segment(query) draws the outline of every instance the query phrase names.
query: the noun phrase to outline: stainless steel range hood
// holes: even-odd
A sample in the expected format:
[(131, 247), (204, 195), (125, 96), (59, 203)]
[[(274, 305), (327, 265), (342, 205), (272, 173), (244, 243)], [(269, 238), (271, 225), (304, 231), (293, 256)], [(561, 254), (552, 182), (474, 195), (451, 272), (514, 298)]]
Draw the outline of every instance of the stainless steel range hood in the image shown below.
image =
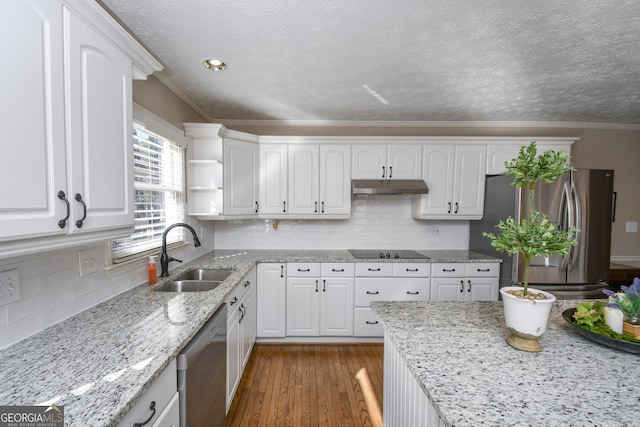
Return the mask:
[(369, 194), (373, 195), (376, 194), (428, 194), (428, 188), (426, 184), (423, 180), (352, 180), (352, 194), (356, 195)]

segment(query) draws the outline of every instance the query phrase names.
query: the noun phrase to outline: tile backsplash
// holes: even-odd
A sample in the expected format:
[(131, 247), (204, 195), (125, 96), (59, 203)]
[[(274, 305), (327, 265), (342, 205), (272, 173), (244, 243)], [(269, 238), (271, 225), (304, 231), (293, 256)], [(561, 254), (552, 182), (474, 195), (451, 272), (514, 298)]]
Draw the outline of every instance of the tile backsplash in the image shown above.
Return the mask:
[[(197, 222), (191, 221), (203, 243), (203, 247), (196, 250), (192, 245), (183, 247), (176, 254), (186, 262), (214, 248), (225, 249), (346, 249), (350, 248), (369, 249), (444, 249), (467, 250), (469, 221), (424, 221), (411, 219), (411, 197), (406, 195), (386, 195), (382, 196), (361, 196), (352, 198), (352, 218), (345, 220), (277, 220), (277, 229), (273, 228), (274, 221), (265, 219)], [(0, 307), (0, 349), (8, 346), (127, 290), (146, 282), (146, 260), (106, 270), (106, 242), (97, 244), (39, 253), (0, 260), (0, 271), (20, 269), (21, 299)], [(79, 265), (79, 252), (94, 249), (97, 253), (98, 267), (96, 272), (80, 278)]]
[(221, 249), (240, 249), (245, 248), (268, 249), (346, 249), (350, 248), (367, 249), (423, 249), (428, 250), (439, 249), (468, 250), (469, 221), (424, 221), (411, 218), (411, 196), (406, 195), (360, 196), (352, 198), (352, 217), (345, 220), (277, 220), (277, 229), (273, 229), (274, 219), (219, 221), (215, 223), (215, 247)]

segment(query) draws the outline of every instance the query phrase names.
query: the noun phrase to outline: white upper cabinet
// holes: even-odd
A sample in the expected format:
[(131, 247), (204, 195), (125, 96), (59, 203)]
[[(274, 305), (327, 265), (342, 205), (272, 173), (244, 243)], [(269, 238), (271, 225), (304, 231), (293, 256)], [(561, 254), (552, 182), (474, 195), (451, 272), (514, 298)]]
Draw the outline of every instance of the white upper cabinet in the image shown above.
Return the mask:
[(288, 197), (288, 148), (287, 144), (260, 144), (260, 179), (259, 202), (259, 215), (270, 215), (275, 217), (286, 215), (288, 207), (287, 205)]
[(258, 197), (259, 149), (255, 135), (230, 130), (219, 124), (201, 123), (184, 123), (188, 142), (187, 157), (188, 214), (202, 220), (237, 218), (254, 218), (258, 216), (259, 204)]
[(571, 151), (571, 145), (575, 140), (575, 138), (546, 138), (522, 139), (510, 141), (504, 141), (500, 144), (490, 142), (487, 146), (487, 158), (486, 175), (495, 175), (502, 174), (506, 172), (505, 162), (508, 162), (517, 157), (520, 147), (528, 145), (531, 141), (535, 140), (538, 151), (540, 154), (549, 149), (557, 150), (563, 150), (570, 155)]
[(0, 241), (43, 235), (67, 234), (69, 228), (66, 224), (59, 228), (58, 222), (66, 217), (67, 209), (64, 201), (58, 199), (57, 193), (62, 191), (65, 198), (69, 197), (66, 185), (66, 172), (64, 115), (63, 30), (61, 5), (54, 2), (9, 1), (3, 3), (3, 12), (0, 16), (0, 44), (4, 59), (3, 74), (0, 84), (3, 99), (0, 103), (0, 121), (3, 131), (3, 141), (0, 145), (0, 177), (4, 178), (0, 190), (2, 205), (0, 212)]
[(412, 196), (412, 217), (419, 219), (480, 219), (483, 213), (486, 158), (486, 145), (424, 145), (423, 178), (429, 189), (429, 193), (421, 196)]
[(350, 188), (351, 166), (351, 147), (347, 145), (320, 145), (320, 187), (319, 189), (321, 214), (330, 215), (350, 215), (351, 211), (351, 192)]
[(257, 216), (259, 204), (258, 199), (259, 177), (259, 148), (258, 144), (229, 138), (225, 138), (223, 142), (224, 149), (223, 160), (224, 186), (225, 184), (224, 199), (225, 214), (235, 216), (239, 215), (248, 216)]
[(288, 150), (288, 154), (289, 198), (289, 214), (318, 214), (320, 211), (319, 188), (319, 145), (304, 145), (290, 144)]
[(68, 38), (66, 42), (69, 66), (66, 83), (68, 93), (69, 117), (67, 135), (72, 168), (68, 168), (72, 202), (72, 219), (70, 226), (72, 231), (84, 231), (133, 226), (133, 199), (132, 90), (132, 73), (131, 60), (71, 12), (66, 12), (65, 21), (68, 26)]
[(261, 167), (260, 174), (260, 216), (272, 218), (308, 218), (321, 217), (331, 219), (348, 218), (351, 211), (350, 177), (351, 173), (351, 147), (345, 144), (277, 144), (267, 143), (260, 146)]
[(422, 144), (404, 144), (382, 145), (365, 144), (361, 145), (353, 145), (352, 150), (353, 156), (352, 179), (420, 179), (422, 174)]
[(6, 183), (0, 191), (4, 206), (0, 216), (0, 257), (46, 250), (129, 235), (133, 225), (132, 77), (143, 78), (162, 67), (101, 8), (93, 2), (37, 0), (27, 1), (13, 0), (5, 3), (0, 23), (0, 42), (6, 63), (2, 87), (3, 99), (0, 116), (6, 142), (0, 148), (0, 177)]

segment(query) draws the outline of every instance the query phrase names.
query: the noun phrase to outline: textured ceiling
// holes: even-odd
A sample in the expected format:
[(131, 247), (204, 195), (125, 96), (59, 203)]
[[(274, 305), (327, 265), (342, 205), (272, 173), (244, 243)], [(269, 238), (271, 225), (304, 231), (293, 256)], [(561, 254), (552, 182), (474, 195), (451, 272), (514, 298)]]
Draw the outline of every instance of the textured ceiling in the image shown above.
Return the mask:
[[(514, 121), (615, 123), (640, 124), (640, 0), (533, 1), (509, 0), (479, 1), (455, 0), (104, 0), (100, 3), (107, 7), (145, 44), (166, 67), (159, 77), (176, 87), (211, 119), (282, 120), (451, 121)], [(229, 64), (225, 72), (212, 72), (202, 66), (203, 59), (217, 57)]]

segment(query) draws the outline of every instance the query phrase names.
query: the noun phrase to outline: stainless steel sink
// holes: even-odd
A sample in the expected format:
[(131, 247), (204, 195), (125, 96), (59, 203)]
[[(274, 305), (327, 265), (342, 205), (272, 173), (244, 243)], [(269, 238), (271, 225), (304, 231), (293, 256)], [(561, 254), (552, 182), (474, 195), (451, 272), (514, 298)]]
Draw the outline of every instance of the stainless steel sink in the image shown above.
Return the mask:
[(171, 281), (154, 288), (155, 292), (200, 292), (209, 291), (214, 289), (234, 271), (227, 269), (195, 269), (183, 273)]

